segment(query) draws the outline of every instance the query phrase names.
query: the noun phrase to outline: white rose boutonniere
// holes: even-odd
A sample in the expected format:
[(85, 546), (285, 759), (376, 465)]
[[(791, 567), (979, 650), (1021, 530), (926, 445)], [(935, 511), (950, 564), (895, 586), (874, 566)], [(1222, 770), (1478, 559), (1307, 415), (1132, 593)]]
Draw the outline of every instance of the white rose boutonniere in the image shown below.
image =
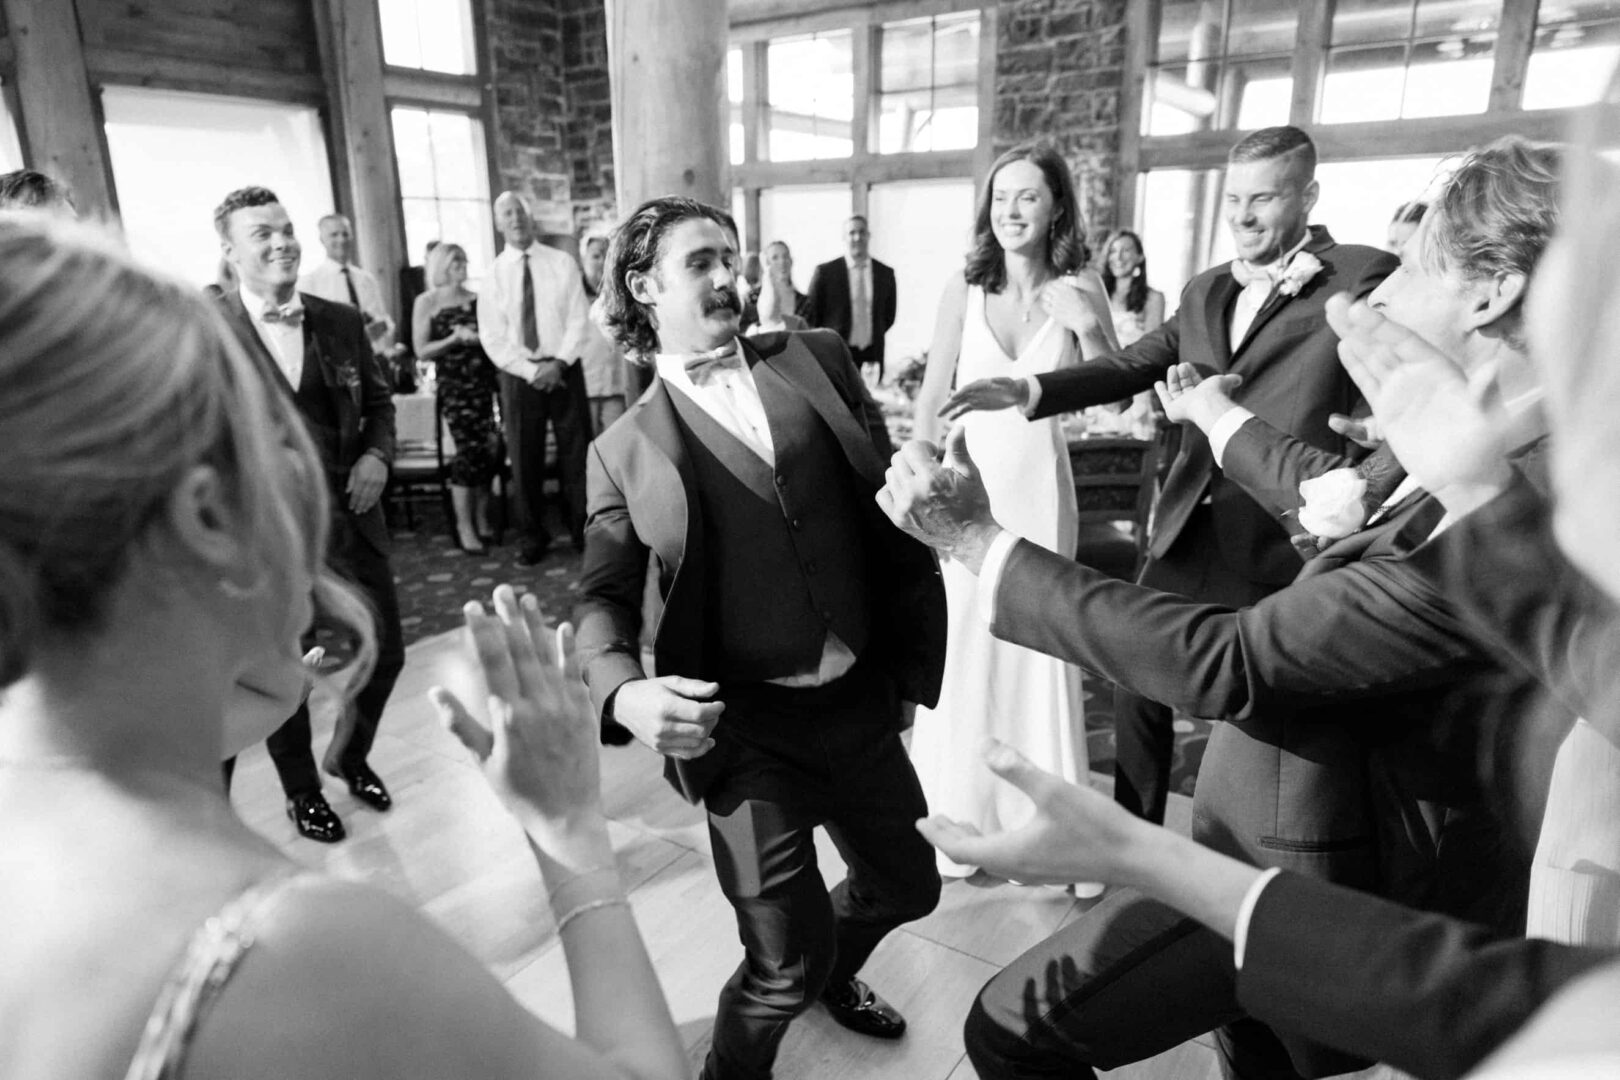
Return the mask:
[(1369, 515), (1363, 501), (1368, 481), (1353, 468), (1340, 468), (1300, 483), (1300, 493), (1305, 502), (1298, 514), (1300, 525), (1315, 537), (1338, 540), (1361, 529)]
[(1322, 263), (1312, 254), (1306, 251), (1299, 251), (1290, 262), (1278, 282), (1278, 291), (1285, 296), (1296, 296), (1308, 282), (1322, 270)]

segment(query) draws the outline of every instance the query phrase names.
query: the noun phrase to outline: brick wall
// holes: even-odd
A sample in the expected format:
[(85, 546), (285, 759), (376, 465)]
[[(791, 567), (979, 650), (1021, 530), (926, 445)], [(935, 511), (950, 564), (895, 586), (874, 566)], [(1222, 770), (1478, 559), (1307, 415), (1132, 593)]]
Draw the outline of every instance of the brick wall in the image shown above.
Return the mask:
[(1020, 142), (1041, 136), (1056, 144), (1075, 175), (1080, 205), (1091, 235), (1098, 236), (1116, 224), (1116, 168), (1119, 151), (1118, 121), (1125, 60), (1124, 28), (1126, 0), (1003, 0), (998, 4), (997, 67), (995, 86), (994, 149), (997, 154)]

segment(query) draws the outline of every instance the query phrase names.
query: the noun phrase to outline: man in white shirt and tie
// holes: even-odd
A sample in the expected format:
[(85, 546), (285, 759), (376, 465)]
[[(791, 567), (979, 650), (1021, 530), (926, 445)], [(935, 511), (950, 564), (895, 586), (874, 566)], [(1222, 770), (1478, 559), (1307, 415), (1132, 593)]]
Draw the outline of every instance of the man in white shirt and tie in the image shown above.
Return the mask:
[(521, 196), (507, 190), (494, 200), (495, 221), (506, 242), (489, 272), (478, 306), (479, 334), (486, 353), (501, 372), (503, 424), (512, 466), (521, 562), (530, 566), (542, 560), (552, 539), (544, 521), (543, 483), (548, 422), (555, 436), (559, 478), (566, 505), (568, 527), (575, 549), (583, 551), (585, 522), (585, 455), (590, 436), (590, 416), (581, 361), (588, 346), (589, 310), (578, 264), (569, 255), (541, 243), (530, 211)]
[(873, 368), (878, 383), (883, 377), (885, 335), (894, 323), (897, 303), (894, 269), (870, 256), (870, 232), (866, 218), (856, 215), (845, 222), (846, 256), (819, 265), (814, 271), (804, 303), (804, 317), (812, 326), (832, 329), (844, 339), (861, 371)]
[(374, 350), (379, 357), (390, 358), (397, 347), (394, 341), (395, 324), (383, 300), (380, 288), (374, 276), (353, 262), (354, 236), (352, 224), (345, 215), (333, 213), (319, 219), (318, 234), (327, 258), (300, 278), (299, 287), (302, 292), (355, 307), (361, 312)]

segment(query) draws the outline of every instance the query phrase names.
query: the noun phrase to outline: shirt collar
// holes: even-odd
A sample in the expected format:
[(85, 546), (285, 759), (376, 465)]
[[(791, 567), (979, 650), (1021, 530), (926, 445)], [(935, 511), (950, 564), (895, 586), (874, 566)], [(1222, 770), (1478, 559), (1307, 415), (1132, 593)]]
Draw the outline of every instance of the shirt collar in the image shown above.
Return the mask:
[(864, 261), (857, 263), (846, 254), (844, 261), (847, 267), (851, 269), (864, 271), (869, 270), (872, 264), (872, 259), (869, 254)]
[[(253, 323), (257, 326), (263, 326), (263, 312), (272, 305), (272, 301), (267, 298), (257, 295), (244, 285), (239, 285), (239, 293), (244, 307)], [(295, 289), (291, 303), (300, 301), (299, 295)]]

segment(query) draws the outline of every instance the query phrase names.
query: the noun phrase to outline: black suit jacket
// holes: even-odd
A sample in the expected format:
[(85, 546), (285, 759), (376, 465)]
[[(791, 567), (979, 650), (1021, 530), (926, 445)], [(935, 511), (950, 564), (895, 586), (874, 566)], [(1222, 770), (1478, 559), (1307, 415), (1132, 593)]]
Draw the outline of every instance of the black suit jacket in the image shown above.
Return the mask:
[[(703, 670), (704, 557), (694, 474), (665, 383), (659, 379), (622, 419), (592, 443), (587, 469), (588, 514), (582, 596), (575, 612), (578, 654), (583, 675), (598, 711), (623, 682), (644, 677), (639, 641), (644, 584), (650, 556), (664, 606), (654, 639), (655, 668), (659, 675), (693, 675)], [(901, 698), (932, 706), (937, 701), (944, 660), (945, 600), (937, 563), (930, 550), (894, 529), (869, 497), (862, 518), (866, 552), (873, 565), (869, 579), (880, 592), (872, 604), (875, 620), (864, 659), (875, 659), (892, 676)], [(873, 496), (882, 487), (891, 447), (880, 410), (869, 396), (841, 341), (827, 332), (764, 334), (742, 341), (753, 363), (769, 365), (804, 396), (838, 440), (862, 490)], [(713, 763), (702, 757), (689, 761), (668, 760), (665, 773), (682, 794), (696, 802), (712, 776)]]
[[(831, 329), (847, 343), (852, 329), (852, 313), (848, 269), (844, 259), (839, 258), (818, 265), (812, 276), (801, 313), (812, 327)], [(897, 302), (896, 282), (893, 268), (875, 259), (871, 259), (873, 295), (871, 299), (873, 339), (871, 349), (876, 362), (881, 365), (884, 359), (885, 335), (895, 321)]]
[[(1042, 417), (1123, 399), (1151, 387), (1172, 364), (1195, 363), (1205, 374), (1231, 372), (1244, 376), (1233, 398), (1275, 427), (1338, 459), (1354, 459), (1365, 453), (1326, 426), (1330, 413), (1353, 413), (1360, 397), (1337, 359), (1337, 339), (1324, 318), (1325, 299), (1340, 291), (1363, 297), (1394, 269), (1396, 262), (1388, 253), (1363, 246), (1337, 244), (1323, 227), (1316, 226), (1304, 248), (1322, 262), (1322, 268), (1293, 298), (1274, 292), (1235, 351), (1230, 346), (1230, 314), (1240, 289), (1225, 263), (1194, 278), (1185, 289), (1178, 313), (1156, 330), (1117, 353), (1039, 377), (1041, 394), (1035, 416)], [(1299, 559), (1275, 514), (1219, 474), (1205, 436), (1194, 427), (1184, 426), (1180, 450), (1166, 477), (1156, 513), (1150, 553), (1162, 557), (1175, 542), (1193, 511), (1208, 493), (1224, 562), (1233, 572), (1255, 582), (1278, 586), (1289, 583), (1299, 571)]]
[[(319, 447), (327, 469), (335, 513), (344, 515), (356, 533), (380, 553), (387, 553), (389, 541), (381, 500), (362, 515), (349, 512), (343, 488), (348, 473), (361, 455), (370, 452), (386, 465), (392, 465), (395, 447), (394, 407), (389, 383), (377, 363), (361, 314), (349, 305), (330, 302), (316, 296), (299, 293), (304, 309), (305, 365), (317, 364), (322, 382), (333, 401), (340, 425), (337, 445)], [(237, 291), (224, 294), (219, 301), (242, 342), (266, 369), (267, 377), (289, 395), (294, 393), (254, 326)]]

